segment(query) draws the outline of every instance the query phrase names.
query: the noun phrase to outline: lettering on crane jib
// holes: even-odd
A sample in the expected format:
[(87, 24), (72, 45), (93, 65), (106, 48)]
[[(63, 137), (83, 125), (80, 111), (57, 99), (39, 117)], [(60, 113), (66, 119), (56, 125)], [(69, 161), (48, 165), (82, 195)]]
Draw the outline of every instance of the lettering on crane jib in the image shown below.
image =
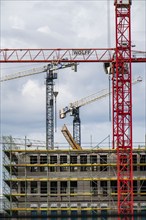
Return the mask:
[(89, 55), (91, 51), (92, 50), (84, 50), (81, 49), (77, 50), (72, 50), (72, 54), (75, 55)]

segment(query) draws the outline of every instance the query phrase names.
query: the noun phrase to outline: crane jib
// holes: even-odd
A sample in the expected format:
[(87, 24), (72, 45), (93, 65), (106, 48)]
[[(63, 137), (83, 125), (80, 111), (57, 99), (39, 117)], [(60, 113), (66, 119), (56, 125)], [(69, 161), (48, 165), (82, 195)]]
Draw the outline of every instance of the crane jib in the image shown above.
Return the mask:
[[(39, 62), (50, 63), (57, 62), (55, 63), (64, 62), (62, 63), (69, 62), (76, 62), (74, 63), (81, 62), (114, 62), (115, 60), (115, 48), (102, 48), (104, 49), (96, 48), (78, 48), (80, 49), (74, 48), (70, 48), (72, 49), (0, 49), (0, 63), (32, 63)], [(146, 62), (146, 52), (140, 51), (135, 51), (133, 50), (132, 52), (130, 61), (133, 62)], [(129, 62), (129, 58), (123, 57), (124, 62)], [(125, 45), (123, 45), (125, 51)]]

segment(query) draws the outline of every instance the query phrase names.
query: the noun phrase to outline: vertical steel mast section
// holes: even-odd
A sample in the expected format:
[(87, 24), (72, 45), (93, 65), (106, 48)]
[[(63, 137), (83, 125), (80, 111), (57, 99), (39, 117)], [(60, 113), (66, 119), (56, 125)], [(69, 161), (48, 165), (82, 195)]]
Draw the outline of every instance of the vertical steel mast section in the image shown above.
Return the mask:
[(116, 34), (116, 48), (115, 61), (113, 71), (113, 142), (114, 146), (117, 150), (117, 167), (118, 201), (118, 214), (125, 216), (118, 219), (133, 219), (127, 215), (133, 214), (133, 178), (132, 155), (132, 100), (131, 63), (131, 25), (130, 16), (131, 0), (115, 0), (114, 6), (115, 4)]
[(57, 75), (50, 67), (47, 72), (46, 83), (46, 147), (49, 149), (54, 149), (54, 79), (57, 79)]

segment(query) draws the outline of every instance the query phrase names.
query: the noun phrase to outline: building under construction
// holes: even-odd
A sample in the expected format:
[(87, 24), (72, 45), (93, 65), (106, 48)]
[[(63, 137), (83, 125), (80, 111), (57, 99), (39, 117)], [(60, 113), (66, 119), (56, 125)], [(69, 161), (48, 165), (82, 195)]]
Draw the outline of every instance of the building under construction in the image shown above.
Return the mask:
[[(3, 193), (5, 198), (3, 207), (5, 214), (12, 216), (30, 215), (34, 216), (43, 215), (42, 219), (46, 216), (51, 216), (50, 219), (102, 219), (113, 219), (113, 217), (107, 217), (107, 213), (110, 216), (117, 212), (117, 178), (116, 151), (112, 149), (99, 148), (82, 150), (61, 149), (47, 150), (46, 147), (39, 143), (31, 143), (26, 140), (21, 142), (11, 137), (3, 137), (3, 164), (4, 168), (3, 175)], [(133, 150), (133, 163), (134, 179), (133, 183), (134, 203), (134, 209), (135, 219), (145, 219), (146, 213), (146, 147), (142, 146), (137, 146), (137, 148)], [(143, 214), (143, 217), (137, 217), (137, 215)]]

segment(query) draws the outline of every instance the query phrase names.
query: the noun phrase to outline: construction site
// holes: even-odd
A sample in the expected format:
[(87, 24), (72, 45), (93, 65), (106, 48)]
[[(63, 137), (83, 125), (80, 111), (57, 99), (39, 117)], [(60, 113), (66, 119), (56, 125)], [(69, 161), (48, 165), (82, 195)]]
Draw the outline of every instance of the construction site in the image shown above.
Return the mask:
[[(5, 197), (4, 204), (4, 210), (11, 216), (32, 215), (36, 216), (41, 215), (45, 217), (49, 215), (51, 219), (67, 219), (72, 215), (71, 219), (101, 219), (113, 219), (113, 214), (117, 214), (117, 196), (118, 192), (117, 185), (117, 159), (116, 150), (112, 149), (72, 150), (74, 149), (62, 150), (48, 150), (38, 142), (31, 146), (29, 144), (21, 142), (10, 137), (5, 137), (3, 141), (4, 143), (4, 156), (3, 164), (4, 168), (4, 184), (3, 193)], [(133, 184), (134, 206), (134, 214), (146, 214), (146, 208), (146, 148), (143, 146), (139, 146), (133, 150)], [(145, 219), (144, 215), (143, 218), (134, 217), (134, 219)], [(62, 216), (58, 218), (57, 216)]]
[[(3, 219), (8, 218), (15, 220), (23, 219), (78, 220), (111, 220), (115, 219), (122, 220), (146, 220), (146, 143), (138, 144), (133, 145), (132, 132), (133, 125), (132, 122), (132, 86), (142, 81), (142, 77), (133, 80), (131, 67), (132, 63), (146, 63), (146, 52), (132, 50), (131, 39), (131, 0), (116, 0), (112, 2), (115, 9), (115, 41), (116, 47), (104, 49), (85, 48), (59, 49), (0, 49), (0, 63), (47, 63), (45, 66), (31, 69), (4, 76), (0, 78), (0, 82), (8, 81), (37, 74), (46, 73), (46, 141), (31, 141), (27, 138), (15, 138), (11, 136), (1, 136), (3, 167), (2, 172), (3, 178), (3, 202), (2, 211)], [(62, 120), (62, 127), (61, 131), (65, 138), (68, 146), (55, 146), (54, 139), (54, 135), (56, 127), (56, 98), (58, 94), (54, 89), (54, 82), (58, 77), (55, 70), (63, 70), (70, 67), (76, 73), (80, 63), (88, 63), (86, 62), (96, 63), (101, 62), (104, 66), (104, 70), (108, 77), (110, 76), (112, 85), (110, 89), (106, 89), (83, 98), (66, 106), (59, 111), (59, 118), (64, 119), (69, 114), (72, 118), (73, 135), (69, 130)], [(99, 146), (94, 147), (88, 146), (84, 148), (81, 141), (81, 131), (80, 108), (93, 102), (103, 99), (110, 95), (112, 99), (112, 141), (104, 147), (104, 143)]]

